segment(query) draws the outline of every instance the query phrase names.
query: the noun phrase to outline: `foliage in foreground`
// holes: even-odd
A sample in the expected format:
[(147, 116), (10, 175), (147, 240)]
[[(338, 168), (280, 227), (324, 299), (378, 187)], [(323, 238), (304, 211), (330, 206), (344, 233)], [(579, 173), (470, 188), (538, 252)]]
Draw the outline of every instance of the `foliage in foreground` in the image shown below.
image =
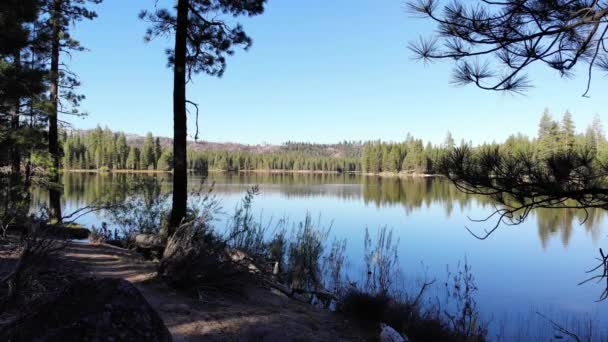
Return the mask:
[[(173, 236), (169, 237), (159, 267), (159, 275), (170, 285), (193, 295), (203, 301), (208, 302), (221, 295), (242, 295), (245, 285), (255, 283), (275, 288), (294, 298), (335, 310), (359, 320), (372, 331), (376, 331), (380, 323), (387, 323), (415, 340), (416, 336), (432, 336), (457, 341), (464, 337), (481, 341), (484, 331), (471, 301), (461, 305), (470, 305), (470, 312), (454, 305), (455, 311), (432, 310), (423, 303), (424, 294), (434, 282), (425, 282), (418, 293), (413, 295), (401, 292), (398, 283), (399, 272), (397, 253), (398, 241), (393, 238), (392, 231), (382, 227), (373, 240), (368, 231), (365, 240), (367, 271), (358, 285), (346, 276), (346, 240), (328, 240), (330, 228), (324, 228), (308, 214), (301, 223), (291, 225), (287, 219), (280, 220), (273, 224), (263, 224), (252, 217), (252, 203), (259, 190), (255, 187), (250, 189), (228, 222), (228, 229), (222, 234), (213, 227), (214, 218), (219, 213), (207, 205), (187, 222), (181, 225)], [(461, 325), (456, 322), (468, 322)]]
[[(246, 195), (229, 218), (226, 229), (218, 229), (215, 224), (219, 214), (217, 201), (208, 189), (191, 199), (201, 198), (192, 208), (190, 218), (169, 243), (173, 252), (167, 252), (162, 263), (161, 273), (167, 282), (207, 302), (220, 295), (240, 295), (244, 285), (254, 283), (274, 287), (295, 298), (340, 311), (359, 320), (371, 329), (375, 329), (380, 322), (389, 324), (412, 338), (433, 332), (459, 340), (465, 335), (481, 340), (487, 329), (477, 310), (474, 296), (477, 289), (469, 265), (448, 276), (445, 299), (435, 302), (427, 295), (435, 281), (424, 281), (418, 290), (404, 292), (397, 255), (398, 241), (386, 226), (373, 234), (367, 231), (364, 242), (365, 273), (353, 280), (346, 276), (347, 260), (345, 255), (346, 241), (338, 239), (329, 240), (329, 229), (307, 215), (301, 223), (291, 223), (286, 219), (264, 223), (262, 217), (256, 218), (253, 214), (253, 203), (259, 190), (255, 187), (248, 190)], [(155, 219), (153, 223), (136, 219), (129, 221), (134, 233), (160, 234), (162, 229), (150, 230), (146, 227), (162, 225), (161, 214), (154, 214)], [(167, 211), (167, 202), (161, 194), (156, 183), (149, 191), (153, 203), (165, 204), (148, 208), (153, 211)], [(126, 212), (135, 218), (147, 214), (130, 209)]]

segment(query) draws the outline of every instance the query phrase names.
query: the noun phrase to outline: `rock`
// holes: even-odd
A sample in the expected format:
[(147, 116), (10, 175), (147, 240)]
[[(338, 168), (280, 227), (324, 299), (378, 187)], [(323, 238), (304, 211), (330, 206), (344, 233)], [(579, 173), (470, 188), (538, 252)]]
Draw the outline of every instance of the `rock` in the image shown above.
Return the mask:
[(231, 249), (227, 248), (225, 251), (227, 255), (231, 260), (235, 262), (239, 262), (245, 260), (249, 260), (251, 259), (249, 255), (243, 251), (238, 249)]
[(9, 341), (133, 341), (137, 340), (156, 341), (171, 341), (171, 335), (160, 317), (132, 284), (122, 279), (100, 279), (86, 278), (73, 281), (66, 289), (57, 294), (43, 297), (35, 301), (27, 307), (19, 318), (0, 328), (0, 340)]
[(278, 276), (280, 272), (280, 266), (279, 262), (275, 262), (274, 265), (272, 274), (274, 275), (272, 276)]
[(135, 243), (138, 247), (145, 248), (154, 248), (161, 247), (165, 248), (161, 237), (157, 235), (149, 234), (139, 234), (135, 236)]
[(137, 252), (144, 256), (144, 258), (149, 259), (159, 259), (162, 255), (165, 248), (164, 242), (162, 238), (158, 235), (150, 234), (137, 234), (135, 238), (134, 244)]
[(254, 260), (247, 253), (243, 251), (238, 249), (234, 249), (226, 248), (225, 251), (226, 257), (233, 262), (241, 265), (246, 267), (250, 272), (255, 273), (259, 273), (260, 271), (258, 267), (254, 264)]
[(381, 324), (380, 342), (409, 342), (409, 339), (405, 338), (399, 334), (396, 330), (386, 324), (382, 323)]

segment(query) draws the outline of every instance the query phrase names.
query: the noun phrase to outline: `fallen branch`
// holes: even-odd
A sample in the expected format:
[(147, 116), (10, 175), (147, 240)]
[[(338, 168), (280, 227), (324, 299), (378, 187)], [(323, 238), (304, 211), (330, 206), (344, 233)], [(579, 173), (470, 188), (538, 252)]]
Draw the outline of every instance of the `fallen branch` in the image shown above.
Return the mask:
[(296, 299), (295, 295), (298, 294), (314, 295), (320, 298), (338, 300), (337, 296), (332, 293), (325, 291), (320, 291), (308, 290), (296, 288), (292, 288), (280, 283), (274, 282), (264, 278), (266, 285), (277, 290), (291, 298)]
[(415, 298), (413, 302), (410, 304), (413, 306), (418, 306), (422, 297), (424, 294), (424, 293), (428, 287), (435, 283), (436, 280), (434, 278), (432, 281), (428, 282), (424, 282), (418, 294)]
[(549, 322), (554, 328), (557, 331), (568, 336), (578, 342), (582, 341), (580, 337), (577, 335), (571, 332), (559, 324), (545, 316), (539, 312), (536, 312), (537, 316), (538, 315)]

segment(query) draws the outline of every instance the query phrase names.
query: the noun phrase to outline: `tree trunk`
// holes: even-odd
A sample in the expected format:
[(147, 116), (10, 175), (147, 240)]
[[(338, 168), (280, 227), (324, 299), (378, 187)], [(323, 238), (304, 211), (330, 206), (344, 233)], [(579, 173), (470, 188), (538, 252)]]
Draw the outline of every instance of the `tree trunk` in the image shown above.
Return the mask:
[[(11, 151), (11, 172), (14, 177), (20, 177), (21, 155), (20, 148), (18, 143), (13, 140)], [(15, 135), (19, 134), (18, 132), (20, 124), (20, 114), (21, 98), (15, 99), (14, 108), (11, 118), (11, 133)], [(19, 49), (14, 56), (14, 62), (18, 73), (21, 66), (21, 52)]]
[(186, 67), (188, 12), (189, 0), (179, 0), (177, 7), (177, 23), (175, 41), (174, 82), (174, 90), (173, 99), (174, 113), (173, 172), (173, 188), (172, 209), (167, 232), (167, 236), (171, 236), (186, 215), (187, 203), (187, 131), (186, 100)]
[(52, 25), (52, 43), (51, 50), (50, 91), (51, 109), (48, 116), (49, 122), (49, 150), (52, 160), (51, 182), (53, 183), (49, 190), (50, 219), (60, 221), (62, 216), (61, 209), (61, 193), (57, 187), (60, 185), (59, 172), (59, 156), (60, 154), (58, 140), (58, 113), (59, 91), (59, 75), (60, 33), (61, 0), (53, 0)]

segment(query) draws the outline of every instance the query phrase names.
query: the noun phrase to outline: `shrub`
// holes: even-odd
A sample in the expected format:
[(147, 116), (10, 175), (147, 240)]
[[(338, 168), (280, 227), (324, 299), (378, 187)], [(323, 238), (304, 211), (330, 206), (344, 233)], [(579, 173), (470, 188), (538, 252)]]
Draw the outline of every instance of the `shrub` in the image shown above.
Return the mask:
[(18, 177), (13, 174), (7, 174), (0, 171), (0, 232), (3, 238), (4, 237), (10, 225), (14, 225), (25, 224), (27, 220), (30, 203), (30, 196), (27, 188), (28, 184)]
[(378, 229), (378, 234), (373, 248), (368, 229), (366, 228), (365, 238), (364, 242), (366, 270), (367, 269), (365, 287), (366, 291), (372, 293), (381, 293), (388, 294), (391, 289), (391, 285), (399, 273), (398, 262), (398, 245), (399, 241), (393, 242), (392, 228), (389, 230), (386, 226)]
[(101, 227), (102, 228), (96, 228), (94, 224), (91, 228), (91, 231), (89, 235), (89, 241), (93, 243), (105, 243), (111, 239), (112, 239), (112, 231), (109, 230), (106, 222), (102, 222)]
[(354, 318), (362, 322), (374, 325), (383, 321), (384, 321), (385, 312), (387, 311), (391, 300), (386, 294), (372, 294), (361, 291), (355, 288), (348, 290), (343, 296), (339, 305), (338, 309), (345, 314)]
[(288, 254), (288, 260), (286, 273), (289, 284), (293, 288), (309, 291), (317, 290), (322, 284), (322, 272), (320, 268), (320, 263), (323, 252), (323, 244), (329, 233), (330, 229), (315, 228), (308, 213), (304, 221), (300, 223), (292, 241), (289, 245)]
[[(273, 265), (273, 275), (280, 275), (285, 269), (285, 261), (284, 261), (287, 248), (287, 244), (286, 231), (283, 225), (287, 222), (284, 220), (280, 220), (278, 224), (273, 238), (266, 245), (267, 258)], [(274, 274), (274, 263), (278, 263), (278, 267), (276, 274)]]
[(230, 221), (226, 239), (231, 247), (242, 251), (255, 258), (260, 258), (264, 256), (266, 249), (265, 238), (268, 226), (264, 226), (260, 221), (253, 220), (252, 208), (253, 200), (259, 193), (259, 188), (254, 186), (248, 189), (245, 196), (239, 205), (235, 209), (235, 211)]
[(201, 297), (210, 292), (241, 294), (247, 273), (229, 258), (225, 252), (226, 243), (215, 234), (214, 234), (206, 221), (198, 219), (181, 225), (169, 239), (159, 266), (159, 275), (170, 285), (178, 289), (186, 291)]
[(438, 307), (423, 307), (421, 302), (425, 292), (434, 282), (425, 280), (416, 296), (398, 292), (395, 285), (399, 273), (397, 247), (398, 243), (393, 240), (392, 231), (384, 227), (379, 229), (374, 243), (366, 230), (364, 243), (365, 249), (366, 276), (364, 285), (359, 288), (354, 285), (344, 291), (338, 304), (338, 309), (348, 316), (355, 318), (362, 324), (371, 329), (378, 329), (380, 323), (385, 323), (415, 341), (486, 341), (487, 330), (478, 313), (474, 296), (477, 289), (470, 267), (465, 258), (464, 269), (459, 264), (455, 274), (448, 273), (448, 280), (446, 284), (446, 302), (448, 306), (442, 310)]
[(385, 323), (408, 337), (412, 341), (479, 342), (485, 341), (485, 332), (480, 331), (476, 333), (462, 331), (454, 329), (451, 325), (441, 318), (437, 311), (424, 311), (415, 303), (404, 301), (399, 301), (384, 293), (371, 294), (355, 289), (351, 289), (343, 296), (338, 309), (346, 315), (355, 319), (365, 328), (376, 331), (381, 323)]
[(164, 217), (168, 215), (170, 208), (168, 199), (170, 194), (161, 194), (159, 180), (155, 178), (144, 178), (144, 180), (136, 184), (130, 190), (134, 193), (139, 193), (144, 195), (135, 195), (127, 197), (121, 205), (113, 207), (108, 213), (111, 221), (120, 227), (124, 238), (130, 239), (137, 234), (158, 234), (163, 224)]
[[(29, 217), (20, 236), (19, 238), (11, 237), (5, 237), (2, 239), (3, 247), (19, 258), (13, 263), (9, 261), (9, 269), (7, 274), (3, 274), (0, 280), (0, 311), (2, 311), (9, 305), (16, 303), (16, 301), (29, 301), (36, 295), (47, 290), (40, 271), (49, 265), (49, 261), (53, 258), (54, 254), (65, 247), (65, 241), (53, 236), (49, 233), (49, 229), (53, 227), (46, 224), (48, 218), (33, 217)], [(57, 278), (57, 275), (53, 273), (53, 278)]]
[(346, 239), (342, 239), (342, 240), (334, 238), (330, 249), (328, 255), (324, 257), (323, 270), (324, 285), (326, 289), (338, 295), (340, 295), (345, 284), (344, 270), (346, 259), (345, 255), (346, 245)]
[(463, 267), (458, 263), (456, 271), (453, 275), (448, 271), (448, 280), (445, 285), (447, 293), (446, 297), (448, 301), (453, 301), (454, 313), (450, 313), (446, 309), (445, 314), (451, 324), (452, 329), (458, 334), (462, 336), (484, 336), (488, 330), (480, 318), (475, 298), (475, 294), (478, 289), (473, 275), (471, 271), (471, 267), (468, 263), (466, 257)]

